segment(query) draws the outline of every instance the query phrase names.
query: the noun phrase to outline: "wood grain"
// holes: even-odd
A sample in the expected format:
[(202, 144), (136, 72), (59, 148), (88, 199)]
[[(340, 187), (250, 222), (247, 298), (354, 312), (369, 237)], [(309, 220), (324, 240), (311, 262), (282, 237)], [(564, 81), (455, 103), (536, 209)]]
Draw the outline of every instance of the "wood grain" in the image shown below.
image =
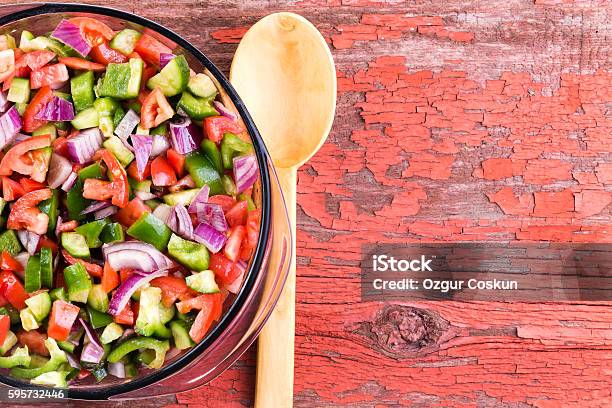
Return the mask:
[[(608, 1), (424, 1), (368, 0), (197, 2), (144, 0), (131, 5), (113, 0), (105, 4), (137, 13), (160, 22), (191, 40), (227, 73), (236, 43), (249, 25), (270, 12), (285, 10), (301, 13), (317, 25), (329, 41), (339, 72), (338, 114), (329, 141), (298, 176), (298, 231), (295, 402), (298, 407), (346, 406), (561, 407), (604, 407), (612, 405), (612, 315), (609, 304), (541, 304), (425, 302), (396, 304), (360, 303), (359, 268), (361, 245), (371, 241), (402, 242), (425, 239), (458, 240), (537, 240), (610, 242), (612, 171), (611, 7)], [(142, 406), (240, 407), (253, 405), (254, 351), (250, 351), (233, 367), (206, 387), (169, 398), (144, 400)]]

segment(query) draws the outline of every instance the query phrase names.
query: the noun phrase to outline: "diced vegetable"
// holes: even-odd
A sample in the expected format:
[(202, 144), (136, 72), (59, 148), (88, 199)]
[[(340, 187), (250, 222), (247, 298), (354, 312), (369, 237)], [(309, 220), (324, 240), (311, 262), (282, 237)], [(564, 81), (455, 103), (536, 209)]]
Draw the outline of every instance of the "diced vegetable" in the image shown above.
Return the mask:
[(62, 20), (50, 36), (57, 39), (76, 51), (85, 58), (91, 50), (91, 47), (83, 37), (80, 28), (76, 25), (67, 20)]
[(168, 251), (171, 256), (188, 269), (196, 271), (202, 271), (208, 269), (209, 259), (209, 255), (208, 251), (204, 245), (184, 239), (173, 233), (168, 244)]

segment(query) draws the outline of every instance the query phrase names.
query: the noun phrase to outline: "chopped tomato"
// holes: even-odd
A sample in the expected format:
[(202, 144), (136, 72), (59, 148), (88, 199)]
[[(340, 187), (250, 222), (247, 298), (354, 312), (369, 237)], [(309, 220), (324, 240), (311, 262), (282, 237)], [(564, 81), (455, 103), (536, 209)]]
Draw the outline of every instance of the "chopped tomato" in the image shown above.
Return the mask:
[(156, 87), (145, 99), (141, 107), (141, 126), (145, 129), (149, 129), (157, 126), (166, 120), (170, 119), (174, 115), (174, 111), (161, 91)]
[(2, 251), (0, 258), (0, 269), (7, 270), (15, 272), (19, 272), (23, 271), (23, 267), (20, 262), (16, 260), (10, 255), (8, 251)]
[(117, 221), (123, 225), (128, 227), (132, 225), (144, 212), (151, 212), (151, 210), (143, 201), (136, 197), (123, 208), (118, 211), (115, 216)]
[(65, 157), (68, 156), (67, 143), (68, 139), (65, 137), (59, 137), (53, 141), (52, 144), (52, 148), (54, 152), (59, 154)]
[(224, 213), (229, 211), (236, 203), (236, 201), (233, 197), (225, 195), (216, 195), (209, 197), (208, 202), (214, 204), (220, 205), (224, 212)]
[(236, 133), (241, 133), (245, 130), (241, 125), (229, 118), (224, 116), (212, 116), (204, 119), (203, 124), (204, 129), (208, 138), (218, 144), (222, 139), (224, 134), (228, 132), (238, 134)]
[(211, 254), (209, 264), (209, 269), (215, 273), (215, 279), (220, 285), (225, 286), (231, 284), (241, 274), (241, 270), (235, 265), (235, 263), (228, 259), (223, 253), (219, 252), (220, 253)]
[(113, 154), (107, 150), (103, 149), (97, 152), (100, 156), (108, 168), (112, 182), (95, 179), (86, 179), (84, 183), (83, 196), (85, 198), (102, 201), (111, 198), (112, 204), (122, 208), (128, 204), (129, 196), (129, 188), (126, 171), (117, 160)]
[(125, 55), (118, 51), (110, 47), (106, 41), (102, 43), (93, 47), (90, 53), (91, 58), (97, 63), (107, 65), (110, 63), (123, 63), (128, 61), (128, 59)]
[(101, 281), (101, 285), (105, 293), (109, 293), (115, 288), (119, 285), (119, 276), (117, 272), (112, 268), (108, 262), (106, 262), (103, 269), (103, 273)]
[(40, 332), (36, 330), (25, 331), (20, 329), (16, 334), (18, 341), (21, 346), (27, 346), (30, 352), (44, 356), (49, 356), (49, 352), (45, 344), (45, 340), (47, 339), (47, 335)]
[(26, 193), (14, 203), (9, 214), (7, 222), (7, 228), (17, 230), (24, 229), (41, 235), (46, 233), (48, 225), (49, 219), (48, 215), (43, 213), (36, 207), (40, 202), (50, 198), (52, 194), (50, 188), (46, 188)]
[(86, 378), (90, 375), (91, 375), (90, 371), (87, 370), (83, 368), (81, 368), (77, 376), (78, 379), (80, 380)]
[(0, 307), (7, 305), (9, 303), (8, 300), (7, 301), (5, 297), (0, 294)]
[(26, 307), (25, 300), (29, 297), (23, 285), (13, 272), (5, 270), (0, 273), (0, 294), (14, 307), (20, 310)]
[(185, 279), (172, 276), (162, 276), (164, 277), (155, 278), (150, 282), (151, 286), (157, 287), (162, 290), (162, 303), (167, 307), (172, 306), (177, 299), (185, 300), (191, 296), (189, 295), (196, 295), (198, 294), (186, 285)]
[(36, 150), (30, 151), (27, 155), (31, 160), (32, 169), (30, 173), (30, 178), (34, 181), (41, 183), (45, 182), (47, 173), (49, 166), (49, 161), (50, 155), (42, 149), (38, 149)]
[(72, 327), (79, 313), (80, 308), (77, 306), (59, 299), (53, 302), (53, 304), (48, 324), (47, 332), (48, 336), (58, 341), (64, 341), (68, 339)]
[(46, 50), (38, 50), (22, 54), (15, 62), (15, 76), (20, 77), (24, 77), (29, 76), (30, 72), (41, 68), (48, 64), (55, 56), (54, 52)]
[(43, 135), (39, 136), (34, 136), (18, 143), (9, 149), (0, 162), (0, 175), (9, 176), (14, 171), (24, 175), (29, 175), (33, 172), (34, 168), (32, 155), (27, 155), (30, 151), (50, 146), (51, 142), (49, 135)]
[(131, 300), (128, 300), (128, 302), (123, 309), (119, 314), (115, 315), (113, 319), (115, 323), (127, 325), (133, 325), (134, 323), (134, 313), (132, 309), (131, 302)]
[(259, 231), (261, 219), (261, 209), (256, 209), (248, 212), (246, 224), (246, 236), (243, 240), (241, 249), (240, 254), (240, 259), (245, 260), (249, 260), (256, 246), (258, 241)]
[(47, 248), (51, 250), (53, 254), (57, 254), (59, 249), (57, 243), (52, 240), (45, 235), (43, 235), (42, 237), (41, 235), (37, 248), (37, 253), (42, 247)]
[(160, 53), (172, 53), (172, 50), (162, 43), (156, 39), (151, 36), (146, 34), (142, 34), (135, 46), (134, 52), (135, 51), (146, 61), (150, 63), (155, 65), (159, 65), (160, 57)]
[(212, 295), (206, 294), (194, 299), (203, 298), (200, 305), (198, 314), (190, 329), (189, 334), (192, 339), (196, 342), (202, 341), (214, 321), (218, 319), (219, 311), (222, 305), (222, 299), (220, 294), (214, 294)]
[(167, 155), (167, 159), (169, 163), (173, 168), (179, 177), (181, 177), (184, 175), (185, 167), (184, 169), (185, 163), (185, 155), (178, 153), (175, 149), (169, 148), (166, 153)]
[(120, 279), (121, 283), (125, 282), (130, 276), (134, 273), (132, 269), (122, 269), (119, 271)]
[(102, 267), (96, 264), (85, 261), (84, 260), (75, 258), (69, 254), (66, 250), (62, 249), (62, 255), (66, 262), (71, 265), (76, 263), (80, 263), (92, 277), (96, 277), (98, 278), (102, 277), (103, 273)]
[(43, 86), (36, 94), (29, 103), (26, 108), (23, 117), (23, 130), (30, 133), (48, 122), (44, 120), (35, 118), (38, 113), (54, 96), (51, 87), (47, 86)]
[(29, 192), (45, 188), (44, 184), (27, 177), (26, 177), (19, 179), (19, 182), (26, 193)]
[(67, 232), (74, 231), (79, 225), (78, 221), (74, 220), (71, 220), (66, 222), (62, 222), (58, 227), (58, 231), (61, 232)]
[(7, 315), (2, 314), (1, 316), (0, 314), (0, 344), (4, 344), (6, 337), (10, 327), (10, 317)]
[(86, 60), (82, 58), (72, 57), (58, 57), (59, 62), (70, 68), (78, 70), (82, 70), (101, 71), (105, 70), (105, 65)]
[(22, 196), (25, 192), (25, 191), (19, 182), (16, 182), (8, 177), (4, 176), (2, 178), (2, 187), (4, 199), (7, 201), (12, 201)]
[(244, 226), (238, 225), (230, 230), (229, 236), (224, 248), (224, 253), (228, 259), (234, 262), (238, 260), (239, 256), (240, 248), (246, 231)]
[(184, 314), (189, 312), (193, 309), (201, 309), (208, 306), (213, 304), (216, 301), (221, 301), (221, 293), (216, 293), (214, 294), (199, 294), (194, 297), (187, 298), (176, 304), (177, 309), (179, 312)]
[(68, 71), (65, 64), (60, 63), (52, 65), (48, 65), (36, 70), (32, 71), (30, 75), (30, 87), (33, 89), (37, 89), (46, 86), (50, 86), (67, 81), (69, 77)]
[(229, 211), (225, 212), (225, 216), (228, 223), (230, 227), (234, 227), (240, 225), (245, 225), (247, 218), (248, 207), (248, 203), (245, 199), (244, 201), (240, 201), (235, 204)]
[(151, 164), (151, 176), (153, 185), (158, 186), (171, 186), (177, 183), (177, 178), (173, 168), (163, 156), (159, 156), (153, 160)]
[(82, 34), (87, 42), (93, 47), (104, 42), (105, 40), (110, 41), (114, 35), (114, 31), (104, 23), (98, 19), (87, 17), (75, 17), (68, 20), (79, 27)]
[(147, 162), (147, 163), (144, 170), (142, 174), (139, 174), (135, 159), (128, 167), (127, 170), (127, 174), (132, 178), (138, 181), (142, 181), (147, 180), (150, 176), (151, 167), (150, 162)]

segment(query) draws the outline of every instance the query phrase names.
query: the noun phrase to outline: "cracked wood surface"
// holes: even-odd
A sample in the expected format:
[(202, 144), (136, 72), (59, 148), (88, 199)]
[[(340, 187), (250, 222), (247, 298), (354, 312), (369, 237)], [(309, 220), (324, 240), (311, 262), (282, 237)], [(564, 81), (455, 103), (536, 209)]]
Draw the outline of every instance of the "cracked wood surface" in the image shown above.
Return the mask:
[[(360, 302), (359, 271), (362, 244), (377, 241), (395, 243), (423, 240), (549, 240), (563, 242), (611, 242), (612, 143), (612, 6), (606, 1), (536, 0), (479, 1), (317, 0), (293, 1), (140, 1), (131, 5), (114, 0), (103, 4), (131, 11), (166, 25), (199, 47), (226, 73), (239, 39), (253, 22), (273, 11), (296, 11), (313, 21), (328, 40), (337, 65), (339, 85), (337, 116), (331, 136), (318, 154), (299, 172), (295, 403), (299, 407), (347, 406), (566, 407), (604, 407), (612, 405), (612, 314), (608, 304), (557, 304), (424, 302), (389, 304)], [(225, 373), (206, 387), (174, 396), (142, 401), (143, 406), (192, 407), (249, 407), (253, 402), (255, 354), (252, 349)]]

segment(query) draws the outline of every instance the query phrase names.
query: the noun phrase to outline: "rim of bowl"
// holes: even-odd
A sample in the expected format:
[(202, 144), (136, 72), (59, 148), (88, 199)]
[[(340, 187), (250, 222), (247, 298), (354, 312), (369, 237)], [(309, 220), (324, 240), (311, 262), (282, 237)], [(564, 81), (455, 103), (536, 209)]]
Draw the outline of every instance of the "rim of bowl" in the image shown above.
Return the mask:
[[(119, 18), (152, 29), (175, 42), (197, 59), (215, 76), (234, 104), (244, 123), (253, 143), (260, 173), (262, 201), (262, 217), (258, 243), (241, 289), (219, 323), (207, 334), (205, 338), (179, 358), (161, 368), (121, 384), (110, 385), (99, 389), (82, 390), (67, 388), (67, 397), (75, 399), (102, 400), (148, 386), (176, 373), (192, 362), (220, 336), (238, 314), (251, 291), (263, 263), (269, 238), (271, 205), (270, 178), (268, 167), (268, 153), (262, 138), (244, 104), (228, 80), (212, 61), (182, 36), (153, 21), (129, 12), (102, 6), (73, 3), (32, 3), (30, 8), (12, 13), (0, 18), (0, 27), (10, 23), (30, 17), (48, 14), (82, 12)], [(23, 382), (9, 376), (0, 375), (0, 382), (17, 388), (32, 387), (29, 383)]]

